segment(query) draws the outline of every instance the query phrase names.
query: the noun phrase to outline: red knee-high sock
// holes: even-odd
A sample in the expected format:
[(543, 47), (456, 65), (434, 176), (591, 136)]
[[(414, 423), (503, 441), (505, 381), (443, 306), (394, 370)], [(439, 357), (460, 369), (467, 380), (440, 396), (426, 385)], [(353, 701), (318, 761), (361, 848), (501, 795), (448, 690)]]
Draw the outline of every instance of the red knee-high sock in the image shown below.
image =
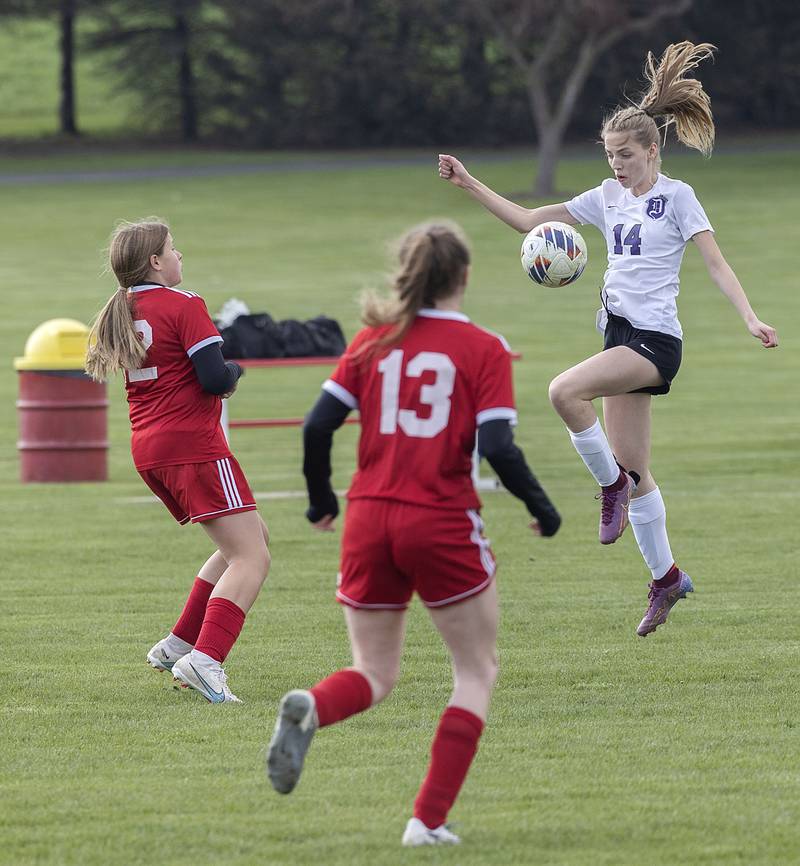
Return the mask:
[(214, 585), (197, 577), (194, 582), (181, 614), (172, 630), (172, 634), (190, 644), (195, 645), (202, 626), (207, 604)]
[(450, 705), (441, 717), (432, 745), (429, 769), (414, 804), (414, 815), (432, 830), (442, 825), (460, 790), (475, 754), (484, 725), (481, 719), (468, 710)]
[(195, 645), (195, 651), (201, 652), (219, 661), (223, 662), (239, 635), (245, 619), (245, 612), (230, 600), (220, 597), (214, 597), (209, 600), (202, 626)]
[(319, 726), (323, 727), (342, 720), (369, 708), (372, 703), (372, 690), (368, 680), (358, 671), (349, 669), (338, 671), (315, 685), (310, 690), (315, 700)]

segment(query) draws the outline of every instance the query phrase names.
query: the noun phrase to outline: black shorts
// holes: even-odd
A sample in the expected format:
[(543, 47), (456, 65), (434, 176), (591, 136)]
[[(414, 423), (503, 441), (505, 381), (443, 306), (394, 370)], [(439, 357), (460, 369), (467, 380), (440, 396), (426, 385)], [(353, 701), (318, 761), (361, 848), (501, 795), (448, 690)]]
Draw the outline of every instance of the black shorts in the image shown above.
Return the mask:
[(637, 329), (625, 318), (609, 313), (604, 338), (604, 350), (619, 346), (626, 346), (652, 362), (656, 367), (664, 380), (664, 385), (635, 389), (632, 393), (667, 394), (670, 390), (671, 382), (677, 374), (680, 367), (682, 356), (682, 341), (674, 336), (655, 331)]

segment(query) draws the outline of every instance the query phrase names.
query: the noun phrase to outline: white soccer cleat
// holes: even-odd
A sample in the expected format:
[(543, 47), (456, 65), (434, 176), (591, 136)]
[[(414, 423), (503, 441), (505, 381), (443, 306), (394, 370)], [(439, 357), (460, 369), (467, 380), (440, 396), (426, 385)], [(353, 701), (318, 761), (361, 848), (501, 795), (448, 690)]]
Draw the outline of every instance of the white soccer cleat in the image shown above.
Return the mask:
[(174, 650), (170, 645), (170, 638), (168, 637), (161, 640), (154, 645), (147, 654), (147, 661), (150, 666), (159, 671), (171, 671), (175, 663), (187, 653), (191, 650), (191, 646), (187, 644), (189, 648), (179, 653)]
[(220, 663), (212, 659), (205, 654), (192, 651), (174, 663), (172, 670), (173, 676), (182, 685), (196, 690), (211, 703), (234, 702), (242, 702), (231, 691), (227, 684), (227, 677)]
[(431, 830), (418, 818), (412, 817), (408, 822), (402, 838), (402, 845), (408, 847), (416, 847), (426, 845), (439, 845), (460, 844), (460, 838), (449, 830), (445, 824)]

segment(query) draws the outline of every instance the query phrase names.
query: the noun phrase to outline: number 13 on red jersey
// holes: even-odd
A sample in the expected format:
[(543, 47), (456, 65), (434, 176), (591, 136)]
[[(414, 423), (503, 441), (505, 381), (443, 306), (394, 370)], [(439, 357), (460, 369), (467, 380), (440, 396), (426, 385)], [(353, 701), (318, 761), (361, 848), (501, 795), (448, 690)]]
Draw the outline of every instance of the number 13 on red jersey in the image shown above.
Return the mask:
[[(378, 370), (382, 375), (380, 433), (390, 435), (396, 433), (398, 425), (407, 436), (419, 438), (433, 438), (446, 428), (450, 417), (451, 401), (455, 383), (456, 367), (450, 357), (442, 353), (423, 351), (414, 356), (406, 365), (403, 372), (404, 351), (396, 348), (378, 363)], [(419, 402), (432, 408), (429, 418), (420, 418), (414, 410), (399, 408), (401, 377), (418, 378), (428, 371), (435, 373), (436, 377), (432, 384), (421, 385)]]

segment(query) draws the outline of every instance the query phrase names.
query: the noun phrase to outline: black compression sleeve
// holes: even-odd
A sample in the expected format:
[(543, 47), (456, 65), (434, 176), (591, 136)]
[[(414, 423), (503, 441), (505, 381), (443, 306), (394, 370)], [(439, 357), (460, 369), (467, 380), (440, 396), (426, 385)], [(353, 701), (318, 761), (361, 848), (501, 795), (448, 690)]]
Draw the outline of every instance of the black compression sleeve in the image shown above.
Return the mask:
[(330, 483), (331, 471), (330, 454), (334, 431), (340, 427), (351, 410), (337, 398), (324, 390), (306, 417), (303, 428), (304, 456), (303, 470), (307, 486), (310, 506), (306, 513), (307, 518), (314, 524), (326, 515), (337, 516), (339, 512), (338, 501)]
[(506, 488), (514, 495), (523, 501), (531, 514), (539, 523), (543, 536), (552, 536), (557, 532), (561, 522), (561, 518), (553, 504), (526, 463), (524, 455), (514, 442), (510, 423), (505, 420), (492, 420), (481, 424), (478, 431), (478, 449), (480, 454), (486, 458)]
[(191, 357), (197, 377), (204, 391), (217, 395), (225, 394), (232, 390), (238, 380), (244, 373), (243, 368), (234, 362), (224, 360), (220, 343), (213, 343), (195, 352)]

